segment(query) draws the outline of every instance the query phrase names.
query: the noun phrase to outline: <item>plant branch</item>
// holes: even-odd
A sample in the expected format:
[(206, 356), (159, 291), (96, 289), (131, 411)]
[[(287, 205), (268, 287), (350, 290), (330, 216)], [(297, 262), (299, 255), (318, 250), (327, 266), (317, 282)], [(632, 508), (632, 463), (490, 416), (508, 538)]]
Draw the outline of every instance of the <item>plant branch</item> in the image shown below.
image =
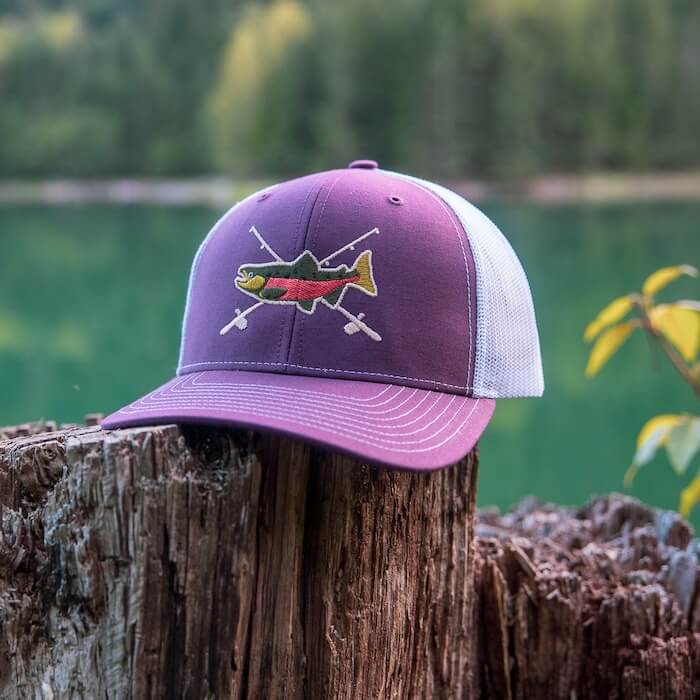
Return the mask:
[(695, 377), (683, 359), (673, 346), (662, 333), (657, 330), (652, 324), (643, 301), (642, 297), (633, 297), (632, 302), (635, 308), (643, 328), (650, 338), (654, 340), (666, 355), (676, 370), (693, 391), (700, 399), (700, 379)]

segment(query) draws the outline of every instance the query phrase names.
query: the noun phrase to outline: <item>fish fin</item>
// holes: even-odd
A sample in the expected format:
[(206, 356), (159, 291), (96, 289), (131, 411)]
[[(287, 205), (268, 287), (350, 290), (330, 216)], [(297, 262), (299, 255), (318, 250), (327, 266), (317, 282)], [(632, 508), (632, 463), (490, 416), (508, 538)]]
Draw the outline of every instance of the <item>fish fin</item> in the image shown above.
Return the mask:
[(323, 297), (331, 306), (335, 307), (338, 303), (341, 297), (343, 292), (344, 286), (342, 286), (331, 292), (324, 297)]
[(353, 266), (353, 270), (358, 274), (359, 278), (356, 282), (352, 282), (353, 285), (363, 290), (368, 295), (373, 296), (377, 296), (377, 290), (373, 275), (371, 255), (372, 257), (372, 251), (367, 250), (358, 257)]
[(308, 277), (318, 271), (318, 265), (313, 255), (309, 251), (305, 251), (303, 255), (297, 260), (294, 266), (294, 270), (300, 277)]
[(269, 301), (273, 301), (277, 300), (284, 295), (287, 290), (283, 288), (279, 287), (263, 288), (259, 293), (260, 298)]
[(302, 300), (297, 302), (298, 307), (304, 312), (308, 314), (313, 313), (315, 305), (315, 300)]

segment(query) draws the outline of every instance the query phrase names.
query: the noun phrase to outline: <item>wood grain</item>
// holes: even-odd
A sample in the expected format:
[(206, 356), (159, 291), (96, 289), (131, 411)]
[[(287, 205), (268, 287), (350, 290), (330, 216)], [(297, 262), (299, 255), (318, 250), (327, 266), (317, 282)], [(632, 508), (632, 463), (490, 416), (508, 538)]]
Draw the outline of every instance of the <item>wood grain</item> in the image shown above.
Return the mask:
[(96, 427), (57, 429), (51, 422), (3, 430), (0, 442), (0, 698), (311, 698), (405, 698), (688, 699), (700, 696), (700, 597), (697, 542), (690, 527), (674, 513), (658, 511), (622, 495), (599, 497), (578, 510), (526, 500), (511, 513), (482, 512), (475, 526), (476, 451), (449, 469), (422, 475), (377, 469), (288, 439), (246, 432), (169, 426), (105, 432)]
[(11, 699), (28, 697), (197, 698), (455, 697), (466, 694), (470, 676), (475, 453), (449, 470), (421, 475), (380, 470), (285, 439), (246, 433), (169, 426), (105, 432), (95, 427), (39, 433), (25, 428), (0, 444), (0, 696)]

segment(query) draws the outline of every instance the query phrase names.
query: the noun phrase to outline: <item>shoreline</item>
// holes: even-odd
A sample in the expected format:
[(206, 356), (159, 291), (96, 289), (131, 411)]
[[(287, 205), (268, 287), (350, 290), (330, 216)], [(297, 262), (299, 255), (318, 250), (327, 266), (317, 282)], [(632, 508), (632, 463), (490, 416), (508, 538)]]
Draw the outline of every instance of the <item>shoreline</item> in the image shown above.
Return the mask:
[[(270, 182), (262, 180), (236, 180), (216, 175), (195, 178), (173, 179), (124, 178), (99, 180), (53, 179), (34, 181), (0, 181), (0, 205), (18, 205), (27, 204), (48, 205), (99, 204), (130, 205), (134, 204), (180, 206), (226, 206)], [(700, 171), (661, 173), (593, 173), (585, 175), (549, 174), (514, 183), (474, 179), (445, 180), (441, 182), (473, 202), (491, 201), (508, 199), (541, 204), (613, 203), (679, 201), (700, 201)]]

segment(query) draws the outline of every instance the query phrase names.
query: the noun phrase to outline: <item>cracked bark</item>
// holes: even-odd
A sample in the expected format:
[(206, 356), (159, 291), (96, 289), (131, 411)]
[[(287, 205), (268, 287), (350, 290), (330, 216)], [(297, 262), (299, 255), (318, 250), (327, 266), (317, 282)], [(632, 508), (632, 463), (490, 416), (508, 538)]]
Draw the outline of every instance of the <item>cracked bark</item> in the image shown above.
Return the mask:
[(698, 545), (689, 526), (676, 513), (656, 510), (628, 497), (615, 494), (594, 499), (580, 510), (540, 504), (528, 498), (514, 511), (503, 516), (483, 511), (476, 529), (475, 597), (478, 601), (474, 623), (480, 634), (475, 663), (480, 675), (473, 688), (474, 697), (570, 699), (627, 698), (634, 700), (690, 699), (700, 697), (700, 593), (698, 589)]
[(688, 525), (673, 513), (658, 511), (619, 494), (600, 498), (577, 510), (527, 501), (506, 516), (484, 511), (474, 526), (476, 453), (449, 469), (425, 476), (377, 470), (291, 440), (243, 432), (163, 427), (103, 432), (96, 427), (56, 430), (52, 422), (0, 430), (0, 698), (24, 698), (577, 698), (688, 699), (700, 696), (700, 598), (697, 553), (700, 547)]
[(471, 611), (475, 454), (450, 469), (426, 476), (377, 470), (287, 439), (241, 432), (163, 427), (104, 432), (95, 427), (34, 433), (54, 425), (5, 429), (0, 448), (0, 695), (4, 698), (141, 698), (464, 697), (471, 682)]

